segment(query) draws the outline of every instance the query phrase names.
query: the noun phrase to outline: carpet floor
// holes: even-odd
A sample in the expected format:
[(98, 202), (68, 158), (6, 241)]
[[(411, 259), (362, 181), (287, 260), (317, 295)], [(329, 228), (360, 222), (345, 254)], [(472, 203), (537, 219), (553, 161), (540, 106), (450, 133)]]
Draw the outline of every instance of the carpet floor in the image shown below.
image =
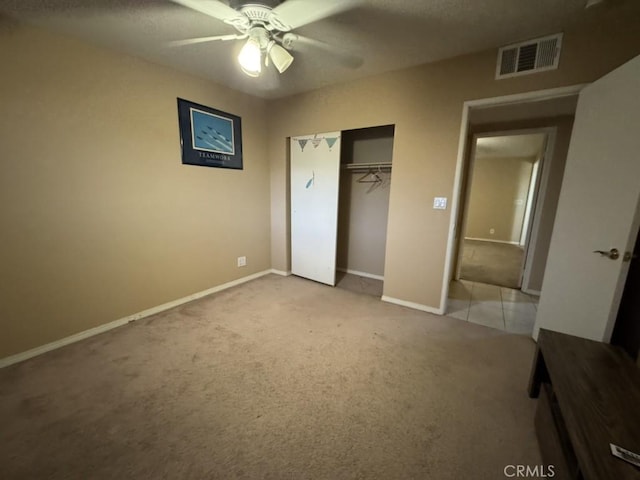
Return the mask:
[(383, 294), (383, 289), (384, 281), (370, 278), (338, 271), (336, 274), (336, 288), (348, 290), (352, 292), (370, 295), (380, 298)]
[(540, 459), (533, 424), (535, 401), (528, 398), (526, 387), (535, 346), (531, 339), (382, 302), (374, 297), (333, 288), (299, 278), (270, 275), (0, 370), (0, 478), (12, 479), (501, 479), (505, 466), (515, 464), (539, 465)]
[(521, 272), (524, 253), (522, 246), (500, 243), (465, 239), (464, 243), (460, 278), (469, 281), (501, 286), (514, 289), (520, 289)]

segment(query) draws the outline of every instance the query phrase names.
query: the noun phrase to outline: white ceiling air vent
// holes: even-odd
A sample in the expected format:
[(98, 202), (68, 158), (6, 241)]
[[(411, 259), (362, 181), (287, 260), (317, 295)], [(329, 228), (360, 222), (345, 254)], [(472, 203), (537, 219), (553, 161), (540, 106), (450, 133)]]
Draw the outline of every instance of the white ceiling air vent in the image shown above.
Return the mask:
[(557, 69), (559, 61), (562, 38), (562, 33), (539, 38), (499, 48), (496, 72), (496, 79), (500, 79)]

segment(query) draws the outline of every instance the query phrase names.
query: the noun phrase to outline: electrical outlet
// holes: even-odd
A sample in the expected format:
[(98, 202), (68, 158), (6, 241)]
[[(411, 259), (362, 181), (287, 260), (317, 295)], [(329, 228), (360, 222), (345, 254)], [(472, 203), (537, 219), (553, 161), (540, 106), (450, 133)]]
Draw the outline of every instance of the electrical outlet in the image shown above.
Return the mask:
[(489, 231), (489, 232), (491, 235), (495, 234), (495, 229), (493, 228), (492, 227)]
[(238, 267), (242, 267), (246, 266), (247, 262), (246, 256), (242, 256), (237, 258), (237, 265)]

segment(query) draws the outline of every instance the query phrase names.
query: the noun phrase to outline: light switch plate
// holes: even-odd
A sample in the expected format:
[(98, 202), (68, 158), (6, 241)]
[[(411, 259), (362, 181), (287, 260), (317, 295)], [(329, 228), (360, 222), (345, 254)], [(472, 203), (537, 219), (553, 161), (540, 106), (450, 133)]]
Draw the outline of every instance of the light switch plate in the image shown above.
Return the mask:
[(433, 209), (440, 209), (442, 210), (446, 209), (447, 205), (447, 198), (445, 197), (434, 197)]

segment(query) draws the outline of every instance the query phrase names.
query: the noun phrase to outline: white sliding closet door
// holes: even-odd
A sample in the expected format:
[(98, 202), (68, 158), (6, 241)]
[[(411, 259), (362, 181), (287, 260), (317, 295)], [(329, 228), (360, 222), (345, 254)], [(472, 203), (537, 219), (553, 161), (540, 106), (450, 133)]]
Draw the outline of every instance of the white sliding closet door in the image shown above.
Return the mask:
[(292, 273), (296, 275), (334, 286), (335, 285), (338, 201), (340, 162), (340, 131), (320, 134), (295, 137), (291, 138), (291, 239)]

